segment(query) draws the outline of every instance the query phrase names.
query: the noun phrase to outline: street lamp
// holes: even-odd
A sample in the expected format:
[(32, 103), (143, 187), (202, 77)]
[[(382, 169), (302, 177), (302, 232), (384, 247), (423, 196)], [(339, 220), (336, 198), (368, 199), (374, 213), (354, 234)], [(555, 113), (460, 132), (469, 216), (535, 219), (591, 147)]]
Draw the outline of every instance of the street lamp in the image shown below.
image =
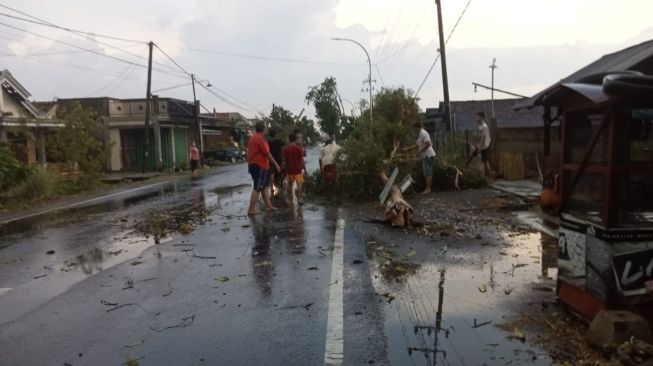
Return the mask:
[(343, 99), (341, 100), (350, 104), (352, 109), (351, 110), (352, 117), (355, 117), (355, 108), (354, 103), (347, 99)]
[(369, 69), (368, 76), (369, 101), (370, 105), (370, 141), (373, 141), (372, 129), (373, 121), (373, 100), (372, 89), (371, 66), (371, 60), (368, 52), (363, 45), (356, 41), (352, 39), (346, 38), (331, 38), (332, 40), (337, 41), (345, 41), (353, 43), (359, 46), (365, 53), (367, 57)]

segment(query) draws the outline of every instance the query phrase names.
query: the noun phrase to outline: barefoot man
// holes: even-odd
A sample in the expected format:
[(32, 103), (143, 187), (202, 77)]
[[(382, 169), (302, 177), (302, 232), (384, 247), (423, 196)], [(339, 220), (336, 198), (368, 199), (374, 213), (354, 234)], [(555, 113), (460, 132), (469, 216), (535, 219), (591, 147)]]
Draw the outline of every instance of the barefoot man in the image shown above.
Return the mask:
[(405, 151), (413, 149), (417, 149), (417, 154), (421, 159), (423, 176), (424, 174), (426, 181), (426, 188), (420, 193), (425, 194), (431, 193), (432, 179), (434, 172), (434, 161), (436, 154), (434, 148), (433, 150), (431, 139), (428, 133), (423, 127), (422, 123), (416, 122), (412, 125), (418, 133), (417, 141), (415, 145), (406, 148)]
[(249, 172), (253, 180), (253, 189), (250, 200), (248, 215), (253, 215), (257, 214), (256, 207), (259, 197), (262, 191), (264, 204), (267, 211), (272, 211), (277, 209), (272, 205), (270, 199), (269, 171), (270, 162), (279, 173), (281, 168), (270, 153), (270, 149), (265, 137), (267, 129), (264, 123), (260, 121), (256, 123), (255, 128), (256, 133), (250, 137), (247, 147), (248, 157), (248, 166)]
[(298, 203), (303, 205), (303, 185), (304, 181), (303, 172), (305, 168), (304, 157), (304, 149), (297, 144), (297, 134), (293, 133), (289, 137), (289, 144), (283, 148), (283, 160), (285, 165), (287, 180), (287, 199), (290, 204), (293, 200), (293, 183), (296, 183), (297, 187), (296, 192)]

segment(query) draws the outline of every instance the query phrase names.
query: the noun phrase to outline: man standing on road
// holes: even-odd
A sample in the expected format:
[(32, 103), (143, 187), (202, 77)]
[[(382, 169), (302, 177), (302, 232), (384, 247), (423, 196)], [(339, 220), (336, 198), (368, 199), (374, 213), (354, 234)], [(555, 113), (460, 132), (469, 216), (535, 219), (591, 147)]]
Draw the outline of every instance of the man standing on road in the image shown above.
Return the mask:
[[(270, 141), (269, 144), (270, 148), (270, 152), (273, 157), (278, 164), (282, 165), (283, 158), (282, 153), (284, 145), (284, 142), (280, 139), (276, 137), (277, 133), (276, 129), (269, 129), (269, 137)], [(270, 169), (270, 177), (271, 193), (273, 197), (276, 191), (275, 186), (276, 182), (280, 184), (282, 175), (281, 173), (275, 174), (274, 169)]]
[(200, 159), (199, 155), (200, 153), (198, 148), (197, 147), (195, 142), (192, 142), (189, 151), (190, 164), (192, 175), (193, 176), (195, 176), (199, 165), (199, 159)]
[(300, 129), (301, 128), (295, 128), (293, 131), (293, 132), (297, 137), (297, 145), (303, 149), (303, 156), (306, 157), (307, 155), (307, 151), (303, 141), (303, 135)]
[(484, 172), (486, 177), (491, 178), (492, 176), (491, 168), (490, 163), (490, 151), (491, 137), (489, 129), (485, 121), (485, 112), (478, 112), (475, 116), (476, 121), (478, 125), (478, 141), (476, 147), (477, 152), (481, 152), (480, 153), (484, 166)]
[(258, 121), (255, 126), (256, 133), (250, 137), (247, 147), (248, 155), (248, 166), (249, 172), (253, 180), (253, 190), (251, 194), (248, 215), (253, 215), (257, 214), (256, 207), (261, 191), (263, 194), (263, 200), (267, 211), (273, 211), (278, 209), (271, 204), (270, 197), (269, 174), (270, 162), (279, 173), (280, 167), (274, 158), (270, 153), (270, 149), (265, 137), (267, 129), (263, 121)]
[(337, 175), (336, 156), (337, 152), (342, 148), (335, 142), (335, 134), (331, 132), (330, 138), (322, 149), (320, 153), (319, 161), (321, 173), (326, 184), (331, 184), (335, 183)]
[(434, 148), (433, 150), (431, 139), (428, 133), (423, 127), (421, 122), (416, 122), (412, 125), (418, 133), (418, 137), (415, 145), (406, 148), (405, 150), (418, 149), (417, 154), (421, 159), (423, 176), (424, 174), (426, 181), (426, 187), (420, 194), (426, 194), (431, 193), (432, 185), (432, 179), (434, 172), (434, 161), (436, 154)]
[(303, 172), (305, 168), (304, 157), (304, 150), (296, 143), (297, 139), (297, 135), (294, 133), (289, 136), (289, 144), (283, 150), (283, 159), (285, 164), (285, 168), (287, 180), (287, 199), (290, 204), (293, 200), (293, 183), (296, 182), (297, 186), (296, 192), (298, 203), (303, 205), (303, 185), (304, 181)]

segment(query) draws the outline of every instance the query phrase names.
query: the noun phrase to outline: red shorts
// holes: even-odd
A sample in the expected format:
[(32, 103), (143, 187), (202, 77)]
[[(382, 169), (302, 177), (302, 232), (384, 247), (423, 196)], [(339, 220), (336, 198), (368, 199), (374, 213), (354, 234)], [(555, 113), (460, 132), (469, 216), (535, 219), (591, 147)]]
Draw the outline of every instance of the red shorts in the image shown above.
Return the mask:
[(337, 175), (337, 169), (335, 164), (331, 164), (329, 165), (325, 165), (323, 168), (323, 176), (325, 183), (335, 183)]

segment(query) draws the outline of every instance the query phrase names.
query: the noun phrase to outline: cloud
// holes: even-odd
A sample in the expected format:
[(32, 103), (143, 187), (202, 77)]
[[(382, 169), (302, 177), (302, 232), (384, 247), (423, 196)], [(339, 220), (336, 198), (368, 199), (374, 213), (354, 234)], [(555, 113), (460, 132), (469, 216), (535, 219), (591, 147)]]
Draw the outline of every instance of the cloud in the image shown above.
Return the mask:
[[(317, 1), (301, 0), (197, 1), (137, 1), (118, 0), (114, 2), (10, 0), (9, 5), (61, 25), (140, 40), (154, 40), (183, 67), (248, 105), (244, 115), (253, 116), (259, 111), (267, 112), (275, 102), (297, 113), (306, 106), (304, 98), (309, 86), (318, 84), (327, 76), (336, 76), (343, 98), (355, 101), (367, 95), (360, 90), (367, 75), (366, 59), (363, 52), (353, 44), (331, 41), (333, 36), (354, 38), (367, 47), (381, 75), (374, 69), (375, 89), (387, 85), (403, 85), (416, 90), (437, 53), (433, 3), (419, 0), (339, 0)], [(539, 3), (510, 0), (498, 0), (494, 2), (473, 2), (448, 46), (449, 77), (452, 99), (487, 98), (489, 93), (473, 92), (472, 81), (489, 84), (490, 76), (488, 66), (495, 56), (499, 67), (496, 77), (496, 87), (528, 95), (532, 94), (608, 52), (652, 36), (653, 30), (642, 25), (643, 12), (634, 11), (629, 21), (609, 20), (618, 26), (605, 27), (609, 12), (618, 2), (611, 0), (594, 0), (595, 7), (588, 7), (588, 0), (579, 0), (565, 9), (565, 14), (552, 18), (553, 10)], [(108, 95), (125, 98), (145, 96), (145, 69), (67, 47), (57, 43), (3, 29), (0, 52), (21, 56), (1, 56), (0, 60), (32, 93), (36, 99)], [(4, 22), (144, 65), (144, 60), (69, 33), (2, 18)], [(153, 75), (153, 90), (189, 82), (188, 78), (166, 74), (174, 65), (155, 50), (156, 69)], [(421, 92), (421, 107), (436, 106), (442, 95), (439, 63)], [(237, 110), (198, 87), (198, 97), (206, 107), (224, 111)], [(448, 34), (466, 2), (460, 1), (445, 8), (445, 28)], [(144, 58), (148, 54), (146, 45), (103, 40)], [(188, 48), (227, 53), (309, 61), (293, 63), (192, 51)], [(160, 94), (188, 100), (193, 98), (190, 87), (181, 87)], [(635, 9), (646, 2), (634, 0), (628, 3)]]

